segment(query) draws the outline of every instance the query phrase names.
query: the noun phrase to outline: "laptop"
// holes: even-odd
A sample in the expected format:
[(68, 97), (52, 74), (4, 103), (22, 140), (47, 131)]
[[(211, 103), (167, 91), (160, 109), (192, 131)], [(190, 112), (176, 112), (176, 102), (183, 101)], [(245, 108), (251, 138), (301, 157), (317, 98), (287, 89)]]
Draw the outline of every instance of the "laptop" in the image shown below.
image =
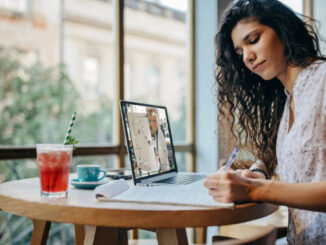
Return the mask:
[(128, 151), (134, 183), (136, 185), (143, 185), (148, 186), (173, 184), (184, 185), (199, 181), (207, 176), (197, 173), (178, 173), (178, 169), (175, 154), (167, 111), (167, 107), (121, 100), (120, 103), (120, 108)]

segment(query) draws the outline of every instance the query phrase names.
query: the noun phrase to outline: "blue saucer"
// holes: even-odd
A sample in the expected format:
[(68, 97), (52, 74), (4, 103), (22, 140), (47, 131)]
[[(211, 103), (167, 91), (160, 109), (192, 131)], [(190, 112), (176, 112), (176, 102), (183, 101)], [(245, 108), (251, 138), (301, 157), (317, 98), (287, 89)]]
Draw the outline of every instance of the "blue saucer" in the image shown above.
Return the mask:
[(75, 188), (84, 189), (93, 189), (98, 186), (103, 184), (107, 183), (107, 180), (103, 179), (105, 180), (97, 181), (89, 181), (84, 182), (78, 179), (72, 179), (70, 182), (70, 184), (74, 186)]

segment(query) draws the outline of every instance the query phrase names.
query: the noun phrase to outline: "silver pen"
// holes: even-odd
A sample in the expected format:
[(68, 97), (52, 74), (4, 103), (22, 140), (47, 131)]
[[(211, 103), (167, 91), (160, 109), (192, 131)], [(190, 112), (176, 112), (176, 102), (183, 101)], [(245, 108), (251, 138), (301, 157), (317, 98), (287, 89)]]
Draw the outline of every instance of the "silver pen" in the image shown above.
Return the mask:
[(237, 155), (239, 151), (239, 148), (236, 147), (232, 152), (225, 166), (224, 167), (224, 171), (228, 170), (231, 166), (233, 162), (233, 161)]

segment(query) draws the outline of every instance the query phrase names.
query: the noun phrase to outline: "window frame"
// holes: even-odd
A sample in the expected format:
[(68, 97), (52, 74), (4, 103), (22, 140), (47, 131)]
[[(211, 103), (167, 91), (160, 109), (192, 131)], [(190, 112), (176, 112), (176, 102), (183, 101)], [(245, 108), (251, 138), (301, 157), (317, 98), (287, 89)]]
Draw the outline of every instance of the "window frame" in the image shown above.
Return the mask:
[[(114, 15), (113, 33), (115, 46), (114, 47), (115, 80), (116, 86), (115, 115), (116, 120), (115, 124), (117, 135), (117, 145), (81, 146), (76, 145), (76, 149), (72, 155), (76, 156), (113, 155), (118, 156), (118, 167), (125, 167), (125, 156), (127, 153), (126, 147), (124, 145), (124, 135), (122, 123), (119, 114), (119, 101), (124, 99), (124, 89), (125, 85), (124, 76), (124, 0), (112, 0)], [(187, 29), (189, 30), (188, 39), (189, 44), (188, 47), (189, 57), (188, 70), (190, 71), (189, 78), (190, 94), (188, 104), (189, 102), (189, 132), (187, 132), (189, 136), (189, 144), (175, 145), (175, 152), (186, 152), (191, 154), (191, 158), (190, 171), (195, 171), (196, 167), (196, 151), (195, 116), (196, 112), (195, 107), (196, 103), (195, 88), (195, 44), (194, 35), (195, 31), (194, 6), (195, 0), (188, 0), (187, 23)], [(36, 158), (36, 146), (10, 146), (0, 145), (0, 160), (25, 159)], [(62, 57), (64, 19), (62, 19), (62, 25), (60, 35), (61, 45), (60, 56)], [(60, 17), (64, 18), (64, 7), (65, 0), (61, 0), (61, 10)]]

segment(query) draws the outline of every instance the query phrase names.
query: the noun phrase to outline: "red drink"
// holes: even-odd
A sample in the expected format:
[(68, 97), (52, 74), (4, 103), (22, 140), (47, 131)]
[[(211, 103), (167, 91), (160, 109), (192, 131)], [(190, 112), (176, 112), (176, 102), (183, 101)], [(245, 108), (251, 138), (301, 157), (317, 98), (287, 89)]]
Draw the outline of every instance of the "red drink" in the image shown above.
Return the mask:
[(49, 197), (59, 197), (66, 196), (68, 187), (70, 168), (72, 156), (72, 145), (37, 145), (37, 160), (39, 168), (41, 188), (41, 195)]

